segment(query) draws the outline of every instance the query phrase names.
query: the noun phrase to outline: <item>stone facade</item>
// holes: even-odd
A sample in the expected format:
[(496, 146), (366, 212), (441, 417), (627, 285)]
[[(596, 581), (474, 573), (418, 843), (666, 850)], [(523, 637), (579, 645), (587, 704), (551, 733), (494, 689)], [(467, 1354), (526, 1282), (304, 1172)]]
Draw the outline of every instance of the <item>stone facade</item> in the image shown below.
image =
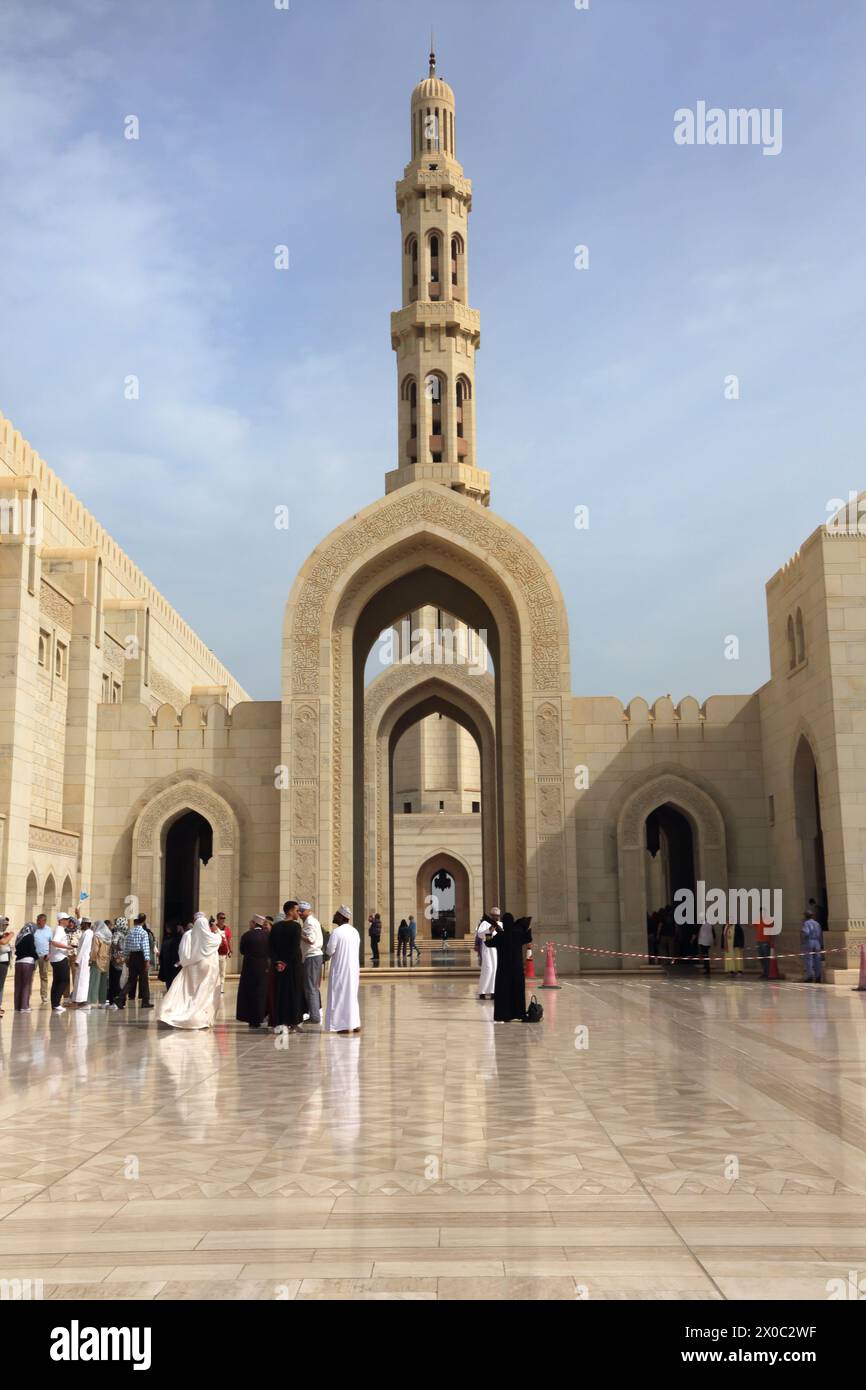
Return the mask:
[[(288, 598), (282, 632), (282, 700), (255, 703), (6, 420), (0, 419), (0, 662), (0, 886), (3, 906), (16, 924), (42, 907), (71, 906), (85, 890), (94, 916), (141, 908), (161, 928), (176, 854), (174, 828), (190, 817), (206, 831), (193, 889), (201, 906), (243, 924), (255, 912), (274, 911), (285, 896), (308, 897), (326, 922), (339, 902), (351, 901), (357, 921), (377, 908), (388, 926), (414, 909), (421, 925), (429, 876), (444, 866), (455, 880), (461, 927), (470, 931), (485, 904), (533, 914), (540, 938), (560, 944), (559, 969), (617, 967), (646, 950), (646, 915), (673, 886), (673, 816), (693, 875), (715, 888), (782, 889), (785, 903), (780, 951), (795, 950), (803, 903), (827, 895), (833, 948), (855, 947), (866, 938), (866, 542), (858, 527), (821, 526), (767, 585), (771, 677), (757, 693), (682, 701), (575, 697), (570, 689), (568, 616), (553, 574), (530, 540), (489, 509), (489, 476), (477, 469), (474, 409), (478, 315), (468, 307), (468, 225), (472, 188), (457, 162), (454, 94), (432, 71), (411, 98), (412, 158), (398, 187), (404, 303), (391, 322), (398, 380), (399, 456), (381, 497), (336, 528), (305, 561)], [(446, 614), (448, 626), (484, 633), (489, 662), (479, 671), (451, 661), (398, 662), (367, 680), (369, 652), (384, 631), (421, 612)], [(671, 822), (654, 840), (660, 812)]]

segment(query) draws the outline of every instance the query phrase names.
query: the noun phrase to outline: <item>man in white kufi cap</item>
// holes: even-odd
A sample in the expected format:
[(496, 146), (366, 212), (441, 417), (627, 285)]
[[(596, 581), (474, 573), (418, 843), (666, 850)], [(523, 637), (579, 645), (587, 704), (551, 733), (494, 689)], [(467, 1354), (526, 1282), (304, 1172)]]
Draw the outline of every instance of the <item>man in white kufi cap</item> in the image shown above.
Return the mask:
[(479, 999), (493, 999), (497, 964), (497, 951), (485, 949), (485, 938), (498, 931), (501, 914), (499, 907), (494, 907), (481, 918), (475, 934), (475, 950), (479, 957), (480, 973), (478, 995)]
[(321, 1025), (321, 998), (320, 989), (323, 965), (323, 932), (320, 923), (313, 913), (311, 903), (301, 900), (298, 904), (298, 913), (301, 923), (301, 944), (303, 963), (303, 977), (307, 1017), (311, 1025)]
[(351, 923), (351, 910), (346, 906), (339, 906), (333, 917), (334, 929), (330, 932), (327, 947), (327, 954), (331, 962), (328, 982), (325, 1031), (343, 1034), (360, 1033), (361, 1023), (359, 1004), (360, 952), (360, 935)]

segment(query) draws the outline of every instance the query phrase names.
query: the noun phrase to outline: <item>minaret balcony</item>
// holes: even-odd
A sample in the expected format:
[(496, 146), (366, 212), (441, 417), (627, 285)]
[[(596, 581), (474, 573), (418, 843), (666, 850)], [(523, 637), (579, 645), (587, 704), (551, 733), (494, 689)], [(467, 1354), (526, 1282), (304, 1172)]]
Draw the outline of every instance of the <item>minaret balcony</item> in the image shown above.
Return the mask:
[(453, 328), (469, 337), (476, 348), (480, 345), (480, 313), (455, 299), (438, 301), (418, 300), (391, 314), (391, 330), (392, 346), (396, 347), (400, 339), (410, 335), (419, 336), (428, 328), (433, 329)]

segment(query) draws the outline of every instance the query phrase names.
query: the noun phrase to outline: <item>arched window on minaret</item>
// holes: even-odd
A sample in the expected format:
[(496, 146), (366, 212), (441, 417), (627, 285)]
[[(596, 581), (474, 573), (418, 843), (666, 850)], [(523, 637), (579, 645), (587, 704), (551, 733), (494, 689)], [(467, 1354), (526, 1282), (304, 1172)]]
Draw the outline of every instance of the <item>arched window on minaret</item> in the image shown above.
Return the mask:
[(451, 281), (450, 297), (454, 300), (465, 302), (464, 270), (465, 266), (463, 241), (459, 234), (453, 234), (451, 238), (451, 263), (450, 267)]
[(445, 414), (446, 384), (441, 372), (429, 373), (425, 380), (425, 392), (428, 404), (430, 424), (429, 446), (432, 463), (439, 463), (443, 461), (445, 446)]
[(472, 400), (471, 382), (465, 375), (461, 374), (457, 379), (455, 393), (457, 450), (458, 461), (463, 461), (471, 454), (472, 424), (471, 418)]
[(417, 462), (418, 452), (418, 394), (417, 383), (414, 377), (408, 375), (403, 381), (401, 388), (400, 413), (401, 461), (407, 458), (412, 462)]
[(416, 236), (410, 234), (405, 243), (405, 273), (404, 302), (409, 303), (418, 299), (418, 244)]
[(787, 636), (789, 659), (789, 669), (793, 670), (797, 663), (795, 634), (793, 617), (789, 615), (787, 622)]
[(797, 665), (805, 661), (805, 642), (804, 623), (801, 610), (798, 608), (796, 614), (795, 622), (796, 640), (796, 651)]
[(438, 232), (432, 232), (428, 238), (429, 272), (428, 290), (430, 300), (437, 301), (442, 298), (442, 292), (440, 268), (440, 254), (442, 238)]

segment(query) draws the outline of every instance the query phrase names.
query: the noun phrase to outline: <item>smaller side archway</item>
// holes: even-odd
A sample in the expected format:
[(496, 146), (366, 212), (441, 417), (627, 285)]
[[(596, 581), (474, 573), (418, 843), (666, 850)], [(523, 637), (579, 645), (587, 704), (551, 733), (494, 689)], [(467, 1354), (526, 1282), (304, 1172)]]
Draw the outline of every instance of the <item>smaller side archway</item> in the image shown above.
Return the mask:
[(646, 954), (646, 931), (648, 907), (647, 872), (647, 822), (660, 808), (667, 807), (687, 822), (691, 830), (692, 861), (690, 868), (695, 880), (703, 880), (708, 890), (716, 888), (728, 891), (727, 839), (724, 819), (717, 803), (707, 792), (684, 777), (669, 773), (650, 777), (628, 796), (621, 808), (617, 823), (617, 849), (620, 919), (620, 949), (623, 953)]
[(419, 935), (426, 939), (460, 939), (469, 933), (471, 924), (471, 907), (474, 897), (473, 877), (470, 868), (454, 853), (444, 849), (427, 857), (418, 870), (416, 877), (416, 899), (415, 912)]
[[(172, 827), (181, 822), (190, 831), (186, 838), (200, 859), (202, 847), (207, 854), (208, 878), (208, 911), (226, 911), (230, 925), (236, 929), (238, 925), (240, 838), (238, 820), (232, 807), (216, 790), (202, 782), (185, 779), (155, 793), (138, 815), (133, 829), (131, 866), (132, 872), (131, 891), (155, 930), (162, 932), (166, 887), (167, 854)], [(210, 828), (210, 839), (205, 846), (202, 836), (202, 821)], [(195, 894), (197, 885), (191, 882), (184, 891)], [(233, 953), (240, 934), (234, 930)], [(194, 905), (205, 908), (203, 901)]]

